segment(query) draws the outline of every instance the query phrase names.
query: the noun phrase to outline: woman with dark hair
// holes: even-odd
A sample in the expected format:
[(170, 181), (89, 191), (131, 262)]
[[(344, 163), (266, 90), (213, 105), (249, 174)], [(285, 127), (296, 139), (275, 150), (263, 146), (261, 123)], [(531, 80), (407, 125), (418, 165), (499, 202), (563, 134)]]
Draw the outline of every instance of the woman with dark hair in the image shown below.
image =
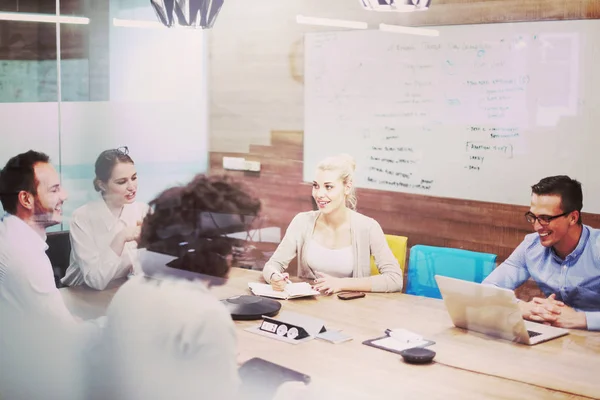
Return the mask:
[(114, 279), (126, 276), (131, 271), (136, 257), (137, 241), (140, 235), (141, 223), (148, 210), (148, 205), (135, 201), (138, 186), (136, 169), (133, 161), (129, 155), (127, 147), (102, 151), (95, 163), (95, 178), (93, 182), (94, 187), (101, 195), (100, 199), (88, 203), (77, 209), (73, 214), (70, 226), (71, 250), (71, 262), (62, 283), (69, 286), (85, 284), (93, 289), (102, 290)]
[[(105, 354), (109, 361), (105, 369), (107, 378), (96, 380), (105, 386), (97, 392), (103, 393), (103, 398), (135, 400), (152, 398), (211, 399), (232, 399), (238, 397), (237, 353), (235, 327), (227, 309), (208, 289), (212, 285), (225, 283), (231, 266), (233, 241), (226, 235), (234, 232), (247, 231), (260, 212), (261, 202), (230, 177), (197, 175), (189, 184), (166, 190), (150, 203), (152, 210), (143, 221), (140, 245), (147, 249), (140, 254), (140, 263), (144, 273), (158, 279), (136, 276), (126, 282), (115, 295), (107, 311), (106, 346)], [(149, 264), (160, 266), (150, 271)]]

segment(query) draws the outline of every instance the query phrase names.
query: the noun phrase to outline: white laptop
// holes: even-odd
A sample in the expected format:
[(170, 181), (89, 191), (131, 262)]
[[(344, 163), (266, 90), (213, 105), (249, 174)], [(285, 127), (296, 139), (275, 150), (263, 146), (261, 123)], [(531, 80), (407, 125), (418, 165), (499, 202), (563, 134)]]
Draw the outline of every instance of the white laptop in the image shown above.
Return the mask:
[(511, 341), (529, 345), (533, 345), (568, 334), (568, 330), (524, 320), (513, 291), (507, 289), (436, 275), (435, 278), (442, 295), (447, 310), (455, 326), (461, 328), (478, 332)]

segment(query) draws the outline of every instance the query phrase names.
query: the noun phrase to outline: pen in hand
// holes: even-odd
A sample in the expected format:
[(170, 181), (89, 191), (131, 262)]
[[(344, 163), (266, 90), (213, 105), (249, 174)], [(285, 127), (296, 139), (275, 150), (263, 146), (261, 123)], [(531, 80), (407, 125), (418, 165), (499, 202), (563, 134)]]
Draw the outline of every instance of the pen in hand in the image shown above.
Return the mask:
[(284, 290), (286, 285), (291, 282), (289, 279), (289, 275), (286, 273), (280, 274), (282, 273), (274, 273), (272, 276), (271, 281), (271, 285), (273, 289), (278, 291), (282, 291)]

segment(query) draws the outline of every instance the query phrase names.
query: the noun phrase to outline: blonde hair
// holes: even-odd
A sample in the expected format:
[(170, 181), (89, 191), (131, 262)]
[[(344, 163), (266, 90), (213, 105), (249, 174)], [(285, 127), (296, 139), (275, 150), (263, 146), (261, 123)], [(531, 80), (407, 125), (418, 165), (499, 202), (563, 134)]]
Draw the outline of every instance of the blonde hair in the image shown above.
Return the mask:
[(317, 170), (326, 171), (339, 171), (339, 179), (343, 182), (344, 186), (350, 184), (350, 192), (346, 197), (346, 206), (352, 210), (356, 210), (357, 200), (355, 189), (353, 182), (354, 174), (356, 168), (356, 164), (353, 157), (347, 154), (339, 154), (339, 155), (328, 157), (318, 163)]

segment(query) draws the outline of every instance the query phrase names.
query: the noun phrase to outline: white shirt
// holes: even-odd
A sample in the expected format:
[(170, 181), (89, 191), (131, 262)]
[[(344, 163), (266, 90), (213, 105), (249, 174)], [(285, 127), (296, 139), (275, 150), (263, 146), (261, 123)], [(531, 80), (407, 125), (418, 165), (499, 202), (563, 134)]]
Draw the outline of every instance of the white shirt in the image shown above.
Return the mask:
[(18, 312), (28, 316), (41, 315), (49, 317), (53, 316), (68, 323), (74, 323), (75, 319), (68, 310), (61, 295), (56, 286), (52, 267), (49, 259), (45, 252), (48, 247), (44, 239), (20, 218), (6, 213), (0, 219), (0, 315), (3, 321), (8, 312)]
[(331, 249), (324, 246), (319, 243), (314, 239), (310, 239), (306, 251), (306, 262), (314, 272), (321, 272), (338, 278), (353, 277), (354, 262), (353, 247), (349, 246), (338, 249)]
[(94, 362), (95, 354), (94, 350), (101, 337), (101, 331), (94, 322), (66, 323), (52, 315), (36, 316), (21, 313), (14, 310), (4, 310), (0, 324), (0, 396), (4, 399), (48, 399), (73, 400), (88, 399), (87, 390), (90, 379), (87, 367), (89, 363)]
[(231, 399), (238, 387), (235, 327), (228, 311), (210, 292), (203, 282), (169, 278), (158, 280), (138, 276), (132, 278), (118, 290), (107, 311), (107, 324), (105, 330), (105, 341), (107, 362), (104, 369), (105, 378), (97, 379), (97, 383), (104, 386), (96, 388), (96, 393), (102, 393), (102, 398), (137, 400), (160, 399)]
[(63, 284), (70, 286), (85, 284), (92, 288), (99, 290), (104, 290), (110, 281), (127, 275), (135, 262), (137, 244), (133, 241), (125, 244), (122, 254), (118, 256), (109, 246), (116, 235), (126, 227), (135, 227), (138, 222), (143, 220), (149, 209), (148, 204), (137, 202), (125, 205), (119, 218), (115, 217), (110, 211), (103, 199), (85, 204), (76, 210), (73, 214), (70, 226), (70, 235), (72, 248), (70, 265), (66, 272), (65, 277), (61, 280)]
[(0, 397), (8, 399), (48, 399), (75, 400), (86, 398), (86, 379), (84, 366), (93, 354), (91, 350), (100, 336), (102, 319), (79, 324), (67, 308), (60, 292), (56, 287), (51, 264), (45, 252), (48, 247), (44, 239), (20, 218), (5, 213), (0, 219)]

